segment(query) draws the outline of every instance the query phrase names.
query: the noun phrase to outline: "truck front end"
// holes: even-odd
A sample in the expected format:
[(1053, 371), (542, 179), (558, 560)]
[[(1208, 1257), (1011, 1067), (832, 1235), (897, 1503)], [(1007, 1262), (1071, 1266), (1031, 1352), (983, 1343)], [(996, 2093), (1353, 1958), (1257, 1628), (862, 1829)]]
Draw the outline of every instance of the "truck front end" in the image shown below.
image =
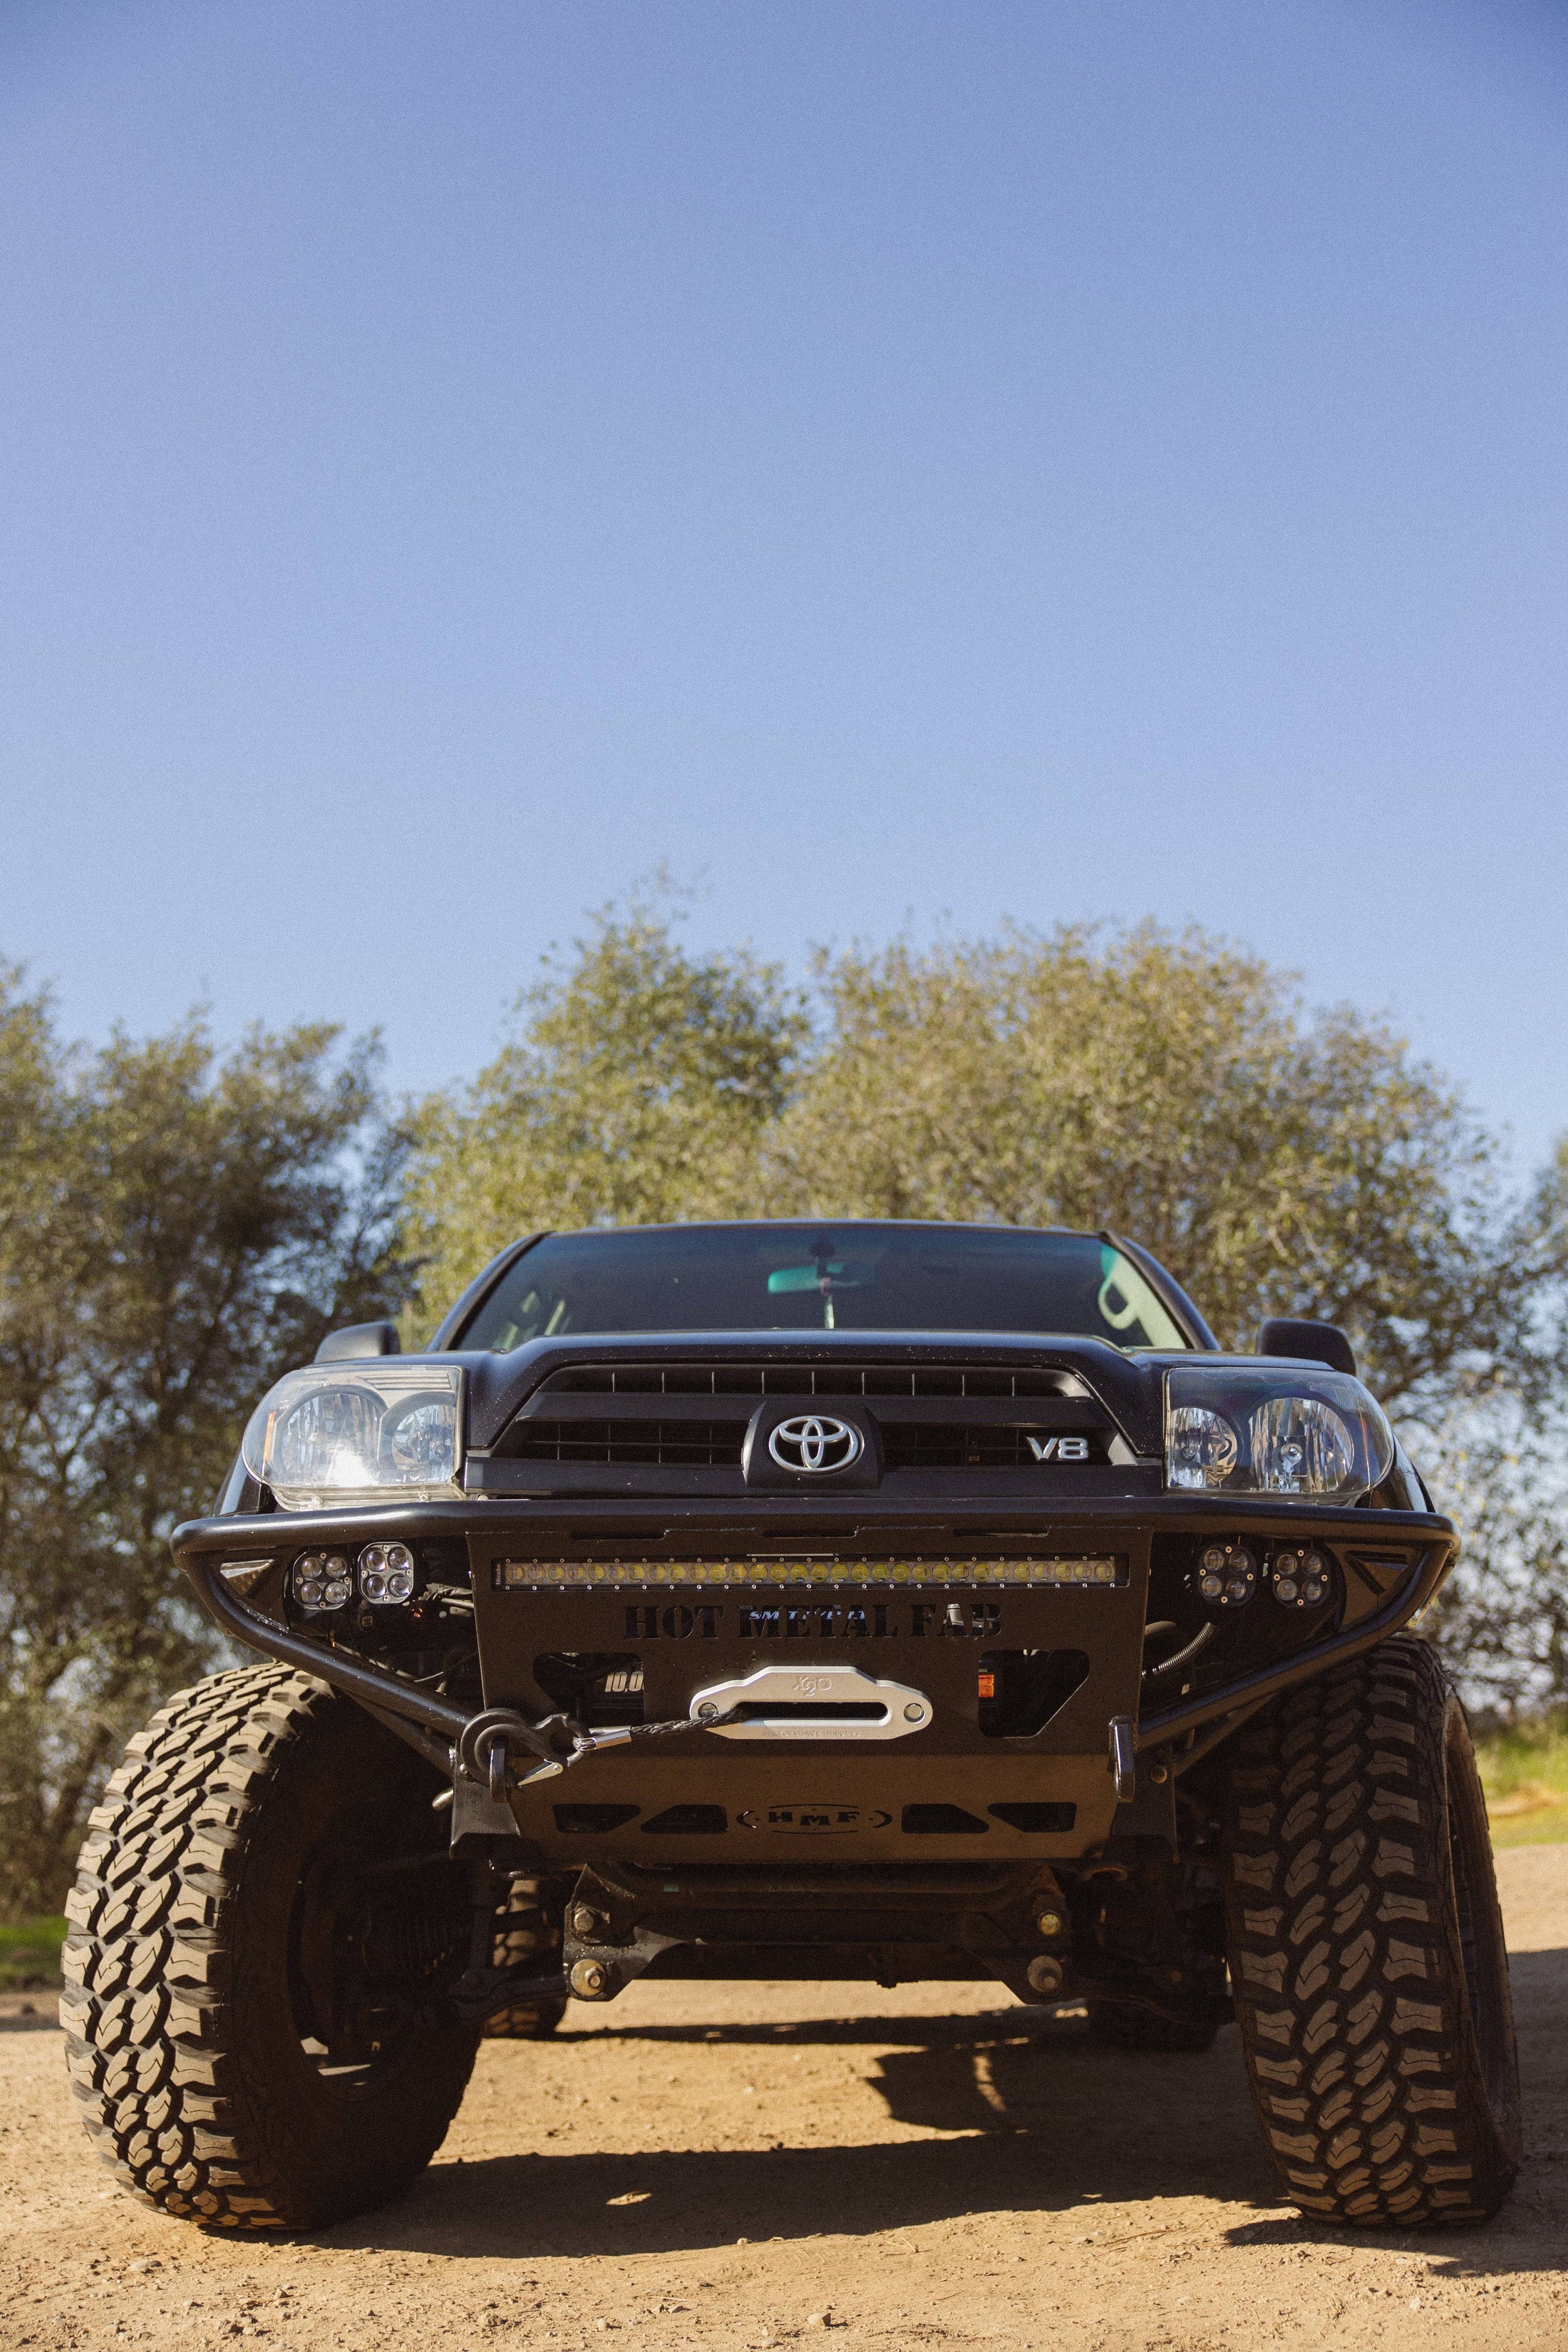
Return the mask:
[(218, 1514), (179, 1530), (175, 1549), (205, 1603), (237, 1639), (344, 1690), (434, 1767), (455, 1859), (471, 1871), (481, 1910), (526, 1879), (549, 1929), (524, 1956), (474, 1947), (442, 1994), (468, 2020), (553, 1996), (608, 2000), (640, 1974), (865, 1979), (994, 1977), (1027, 2001), (1084, 2000), (1109, 2017), (1204, 2034), (1231, 2011), (1218, 1878), (1225, 1745), (1257, 1709), (1403, 1626), (1438, 1586), (1456, 1547), (1361, 1382), (1325, 1361), (1223, 1355), (1180, 1290), (1142, 1253), (1105, 1236), (933, 1226), (758, 1224), (544, 1237), (498, 1260), (421, 1356), (342, 1354), (286, 1378), (259, 1408)]

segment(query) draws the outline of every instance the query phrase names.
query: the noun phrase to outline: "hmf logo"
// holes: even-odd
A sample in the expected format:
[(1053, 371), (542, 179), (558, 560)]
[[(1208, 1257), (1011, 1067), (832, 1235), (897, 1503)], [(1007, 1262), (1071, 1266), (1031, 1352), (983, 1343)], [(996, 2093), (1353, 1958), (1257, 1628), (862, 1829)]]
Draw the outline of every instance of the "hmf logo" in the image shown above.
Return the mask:
[(764, 1810), (751, 1808), (735, 1815), (738, 1824), (749, 1830), (763, 1829), (777, 1832), (842, 1833), (880, 1829), (889, 1826), (892, 1817), (887, 1811), (819, 1801), (811, 1803), (772, 1804)]

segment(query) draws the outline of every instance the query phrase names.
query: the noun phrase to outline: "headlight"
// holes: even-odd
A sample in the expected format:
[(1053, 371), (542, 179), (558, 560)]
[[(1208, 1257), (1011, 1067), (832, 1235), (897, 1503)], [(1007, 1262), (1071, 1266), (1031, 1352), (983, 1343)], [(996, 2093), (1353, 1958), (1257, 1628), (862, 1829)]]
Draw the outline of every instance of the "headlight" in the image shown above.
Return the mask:
[(1385, 1477), (1394, 1462), (1394, 1440), (1384, 1415), (1360, 1381), (1345, 1373), (1193, 1365), (1171, 1369), (1167, 1376), (1166, 1485), (1173, 1489), (1308, 1496), (1329, 1502), (1352, 1502)]
[(384, 1499), (390, 1491), (409, 1501), (459, 1497), (461, 1372), (458, 1367), (398, 1366), (378, 1359), (364, 1365), (329, 1364), (288, 1374), (265, 1398), (247, 1427), (241, 1451), (249, 1475), (271, 1488), (283, 1508), (300, 1509)]

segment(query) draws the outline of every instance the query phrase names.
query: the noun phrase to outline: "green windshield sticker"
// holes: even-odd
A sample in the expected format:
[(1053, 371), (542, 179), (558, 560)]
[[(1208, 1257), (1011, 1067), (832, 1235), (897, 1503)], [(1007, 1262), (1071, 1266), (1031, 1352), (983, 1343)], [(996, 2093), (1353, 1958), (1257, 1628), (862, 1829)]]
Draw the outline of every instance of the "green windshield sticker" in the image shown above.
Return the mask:
[(771, 1273), (768, 1277), (767, 1288), (770, 1295), (816, 1290), (824, 1278), (844, 1272), (842, 1262), (819, 1268), (816, 1265), (785, 1267)]
[(868, 1258), (821, 1259), (812, 1265), (781, 1268), (768, 1275), (767, 1288), (770, 1295), (817, 1291), (824, 1294), (863, 1289), (875, 1286), (878, 1280), (877, 1262)]

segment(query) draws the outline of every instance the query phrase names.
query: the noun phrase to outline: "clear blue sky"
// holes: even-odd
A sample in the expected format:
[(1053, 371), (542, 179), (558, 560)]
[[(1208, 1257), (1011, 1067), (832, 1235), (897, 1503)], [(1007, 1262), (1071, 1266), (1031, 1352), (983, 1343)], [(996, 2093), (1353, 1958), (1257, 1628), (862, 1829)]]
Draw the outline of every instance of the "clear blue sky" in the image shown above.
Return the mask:
[(205, 994), (225, 1035), (257, 1015), (384, 1023), (395, 1082), (419, 1087), (475, 1067), (542, 948), (661, 861), (707, 886), (689, 933), (801, 961), (807, 940), (1083, 917), (1193, 919), (1304, 970), (1313, 994), (1386, 1006), (1533, 1158), (1568, 1124), (1568, 8), (1525, 0), (1183, 1), (830, 0), (814, 5), (258, 0), (11, 0), (0, 15), (0, 949), (55, 982), (71, 1031), (163, 1025)]

